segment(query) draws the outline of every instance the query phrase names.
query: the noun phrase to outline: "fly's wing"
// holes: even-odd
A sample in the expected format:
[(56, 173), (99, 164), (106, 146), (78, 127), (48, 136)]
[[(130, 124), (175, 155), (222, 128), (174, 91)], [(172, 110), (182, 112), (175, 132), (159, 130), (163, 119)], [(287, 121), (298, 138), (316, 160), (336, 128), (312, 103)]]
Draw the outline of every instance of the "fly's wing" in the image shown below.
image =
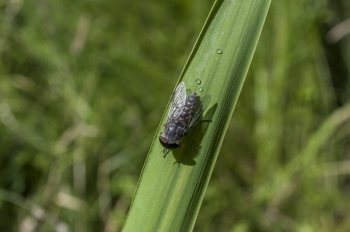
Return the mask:
[(168, 115), (168, 118), (176, 118), (180, 116), (184, 108), (186, 101), (186, 89), (185, 84), (184, 82), (180, 82), (177, 87), (172, 97), (172, 101)]
[(188, 128), (190, 129), (191, 128), (198, 123), (199, 119), (201, 115), (208, 106), (211, 100), (211, 96), (209, 95), (205, 95), (205, 96), (198, 100), (197, 103), (196, 108), (196, 112), (190, 123)]

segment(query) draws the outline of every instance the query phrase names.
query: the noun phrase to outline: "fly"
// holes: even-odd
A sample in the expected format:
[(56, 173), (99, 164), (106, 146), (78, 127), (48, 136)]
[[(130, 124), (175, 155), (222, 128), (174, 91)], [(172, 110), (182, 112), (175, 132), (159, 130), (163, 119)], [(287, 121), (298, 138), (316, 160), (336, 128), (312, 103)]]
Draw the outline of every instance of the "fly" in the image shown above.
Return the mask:
[[(203, 112), (202, 107), (203, 108), (198, 96), (194, 93), (190, 94), (187, 98), (185, 83), (180, 81), (172, 97), (172, 102), (168, 114), (167, 120), (164, 126), (164, 131), (160, 134), (159, 140), (164, 149), (163, 148), (164, 157), (168, 154), (170, 150), (180, 147), (180, 143), (183, 138), (191, 128), (192, 128), (200, 122), (199, 118), (202, 112)], [(202, 120), (205, 121), (212, 121), (210, 120)]]

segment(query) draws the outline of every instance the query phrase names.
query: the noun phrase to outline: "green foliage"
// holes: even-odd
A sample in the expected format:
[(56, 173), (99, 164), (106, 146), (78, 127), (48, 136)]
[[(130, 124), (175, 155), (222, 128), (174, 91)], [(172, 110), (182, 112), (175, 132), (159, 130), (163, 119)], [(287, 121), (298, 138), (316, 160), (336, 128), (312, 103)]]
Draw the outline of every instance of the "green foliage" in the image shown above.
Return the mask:
[[(0, 28), (0, 231), (17, 231), (21, 228), (32, 228), (36, 231), (65, 231), (121, 231), (147, 153), (171, 93), (213, 2), (193, 1), (166, 1), (162, 2), (142, 1), (15, 1), (1, 2)], [(349, 227), (350, 207), (348, 198), (349, 184), (349, 122), (348, 118), (350, 53), (349, 36), (345, 30), (336, 30), (338, 25), (349, 17), (350, 5), (348, 0), (332, 1), (288, 0), (273, 1), (247, 77), (226, 135), (194, 228), (198, 231), (347, 231)]]

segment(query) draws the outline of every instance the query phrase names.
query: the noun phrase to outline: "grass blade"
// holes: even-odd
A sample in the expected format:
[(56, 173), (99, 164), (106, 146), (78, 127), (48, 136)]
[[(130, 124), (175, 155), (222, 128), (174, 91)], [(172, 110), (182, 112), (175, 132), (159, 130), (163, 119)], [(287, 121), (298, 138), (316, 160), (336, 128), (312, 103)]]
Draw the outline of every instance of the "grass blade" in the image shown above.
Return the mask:
[(212, 119), (212, 123), (204, 123), (200, 124), (190, 132), (182, 142), (180, 148), (171, 152), (164, 160), (161, 152), (162, 148), (158, 141), (158, 137), (166, 120), (168, 109), (166, 110), (153, 142), (140, 178), (134, 199), (122, 231), (191, 231), (193, 227), (223, 139), (253, 55), (271, 0), (229, 0), (227, 1), (216, 1), (182, 73), (179, 81), (184, 81), (187, 87), (198, 94), (203, 100), (206, 96), (210, 96), (211, 100), (204, 113), (204, 118)]

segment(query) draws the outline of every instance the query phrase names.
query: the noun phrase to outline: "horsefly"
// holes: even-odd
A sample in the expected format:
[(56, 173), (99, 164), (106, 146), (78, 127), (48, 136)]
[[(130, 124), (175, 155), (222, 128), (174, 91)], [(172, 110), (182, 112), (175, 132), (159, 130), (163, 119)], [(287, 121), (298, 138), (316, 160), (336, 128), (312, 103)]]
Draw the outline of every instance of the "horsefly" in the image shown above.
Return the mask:
[(164, 157), (173, 149), (180, 147), (180, 143), (183, 138), (187, 133), (187, 132), (201, 121), (212, 121), (210, 120), (199, 120), (200, 115), (203, 113), (203, 106), (200, 101), (199, 97), (194, 93), (190, 94), (187, 98), (185, 82), (180, 82), (172, 96), (172, 100), (170, 108), (168, 114), (166, 123), (164, 125), (164, 131), (160, 134), (159, 140), (164, 149), (163, 148)]

